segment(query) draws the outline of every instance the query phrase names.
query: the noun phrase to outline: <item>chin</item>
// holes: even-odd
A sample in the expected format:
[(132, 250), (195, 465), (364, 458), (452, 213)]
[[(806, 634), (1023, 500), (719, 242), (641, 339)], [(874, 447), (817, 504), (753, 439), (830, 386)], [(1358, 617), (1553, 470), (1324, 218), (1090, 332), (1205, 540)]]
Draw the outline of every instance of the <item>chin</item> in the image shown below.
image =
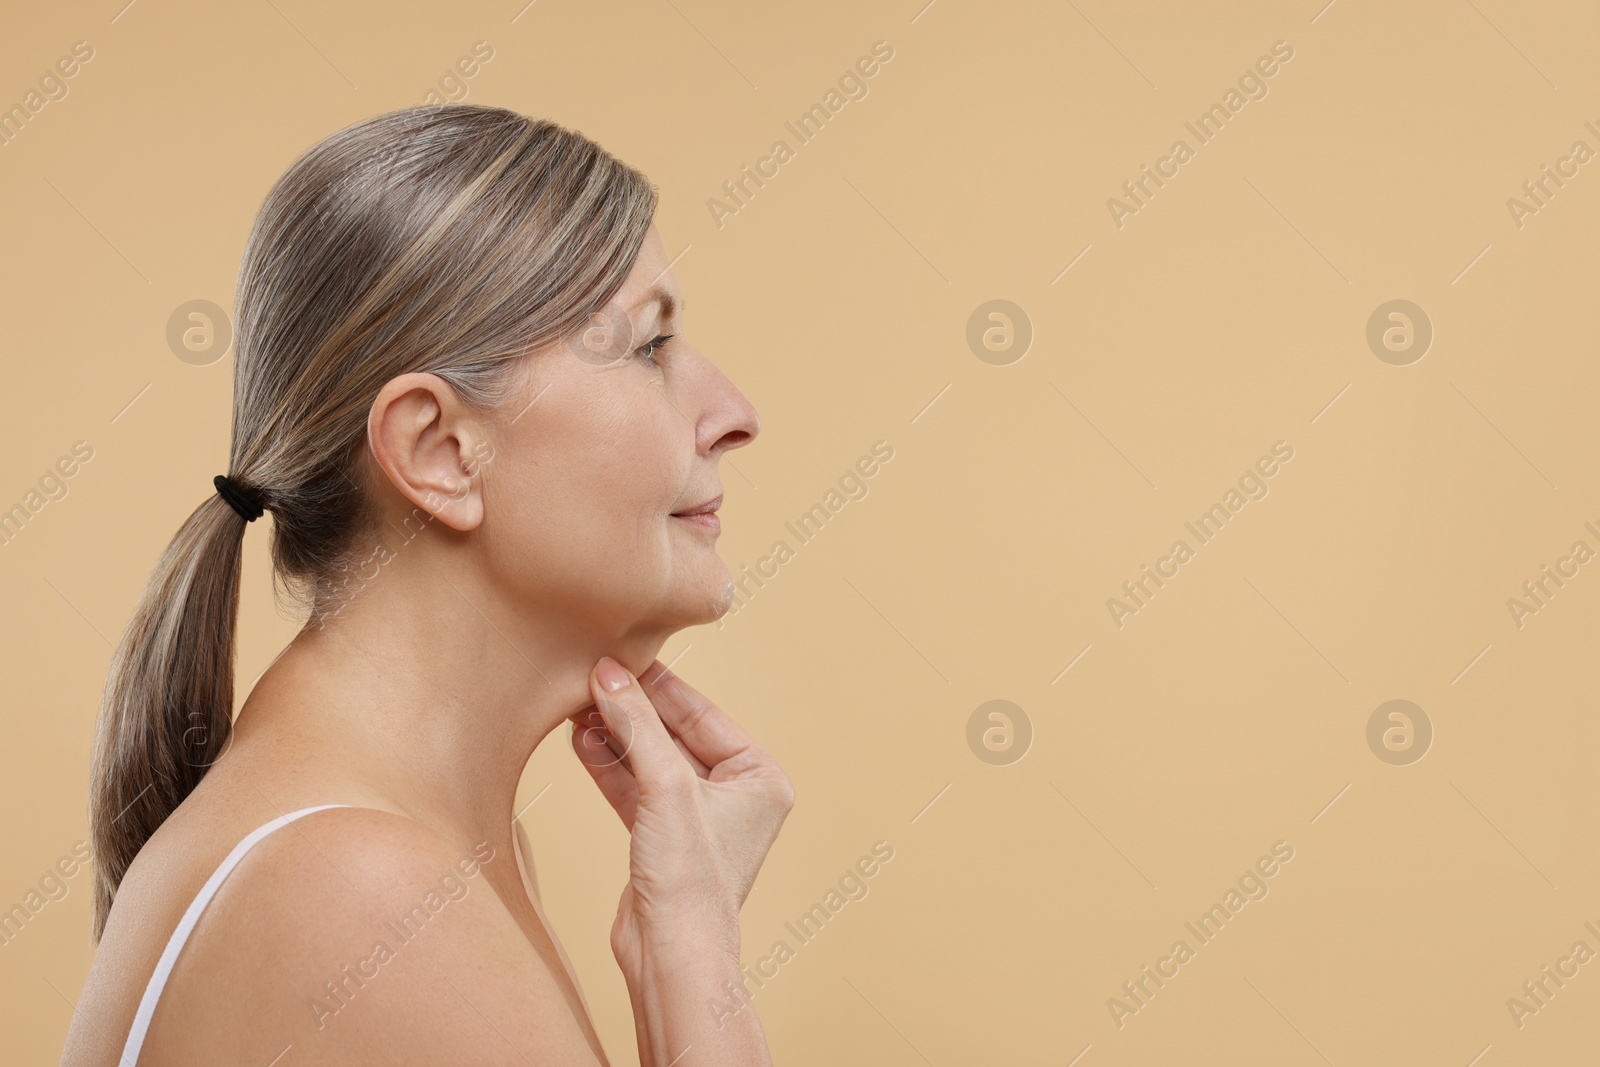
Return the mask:
[(715, 623), (727, 613), (734, 603), (736, 589), (732, 579), (725, 571), (719, 576), (687, 582), (669, 591), (646, 616), (636, 617), (627, 627), (629, 632), (638, 635), (649, 633), (662, 643), (672, 634), (691, 627)]
[(734, 580), (725, 571), (725, 576), (713, 597), (713, 616), (706, 621), (715, 621), (725, 615), (734, 602), (736, 591)]
[(726, 614), (734, 602), (736, 591), (733, 580), (723, 567), (721, 576), (701, 584), (696, 591), (685, 596), (680, 603), (682, 610), (677, 613), (680, 627), (708, 624), (715, 622)]
[(726, 614), (732, 605), (735, 597), (735, 587), (731, 577), (724, 577), (703, 590), (686, 612), (689, 617), (685, 620), (685, 625), (699, 625), (716, 622)]

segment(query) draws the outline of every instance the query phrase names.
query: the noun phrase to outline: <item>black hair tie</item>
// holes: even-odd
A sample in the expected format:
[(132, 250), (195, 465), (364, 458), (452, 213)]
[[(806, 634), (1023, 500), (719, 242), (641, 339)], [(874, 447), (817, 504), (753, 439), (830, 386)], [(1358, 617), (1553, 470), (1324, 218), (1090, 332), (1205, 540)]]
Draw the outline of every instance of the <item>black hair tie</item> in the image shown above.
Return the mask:
[(217, 491), (239, 515), (249, 523), (265, 513), (262, 507), (229, 481), (226, 476), (220, 475), (214, 477), (213, 481)]

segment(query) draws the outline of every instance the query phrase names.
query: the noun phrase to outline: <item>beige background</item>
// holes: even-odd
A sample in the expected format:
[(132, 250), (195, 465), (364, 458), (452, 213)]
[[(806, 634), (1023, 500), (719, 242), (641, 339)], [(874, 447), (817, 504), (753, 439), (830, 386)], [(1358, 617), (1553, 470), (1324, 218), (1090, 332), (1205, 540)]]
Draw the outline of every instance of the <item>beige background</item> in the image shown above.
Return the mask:
[[(1519, 229), (1506, 202), (1600, 123), (1600, 17), (1584, 3), (1171, 2), (730, 4), (719, 0), (353, 5), (116, 1), (9, 9), (0, 42), (0, 105), (18, 100), (80, 39), (95, 55), (0, 154), (7, 399), (0, 429), (0, 507), (18, 503), (80, 439), (95, 455), (0, 553), (5, 740), (0, 759), (0, 907), (17, 903), (86, 832), (86, 770), (94, 713), (109, 654), (155, 557), (226, 464), (231, 363), (180, 361), (166, 342), (168, 316), (190, 299), (229, 305), (244, 235), (269, 185), (301, 150), (344, 124), (423, 99), (477, 40), (494, 49), (464, 96), (576, 127), (652, 176), (664, 194), (658, 222), (691, 305), (688, 328), (760, 409), (762, 438), (729, 461), (721, 554), (735, 573), (787, 539), (796, 555), (726, 623), (679, 634), (662, 655), (777, 752), (800, 797), (743, 915), (751, 965), (878, 840), (895, 856), (755, 997), (779, 1063), (1570, 1065), (1595, 1049), (1600, 963), (1589, 963), (1519, 1029), (1506, 1002), (1600, 927), (1593, 643), (1600, 607), (1600, 564), (1589, 563), (1519, 629), (1506, 601), (1600, 526), (1592, 250), (1600, 225), (1600, 164), (1588, 165)], [(626, 999), (605, 939), (625, 870), (625, 835), (561, 744), (530, 763), (520, 795), (552, 915), (576, 962), (614, 1063), (636, 1062)], [(89, 875), (81, 872), (0, 951), (0, 1005), (7, 1063), (54, 1063), (89, 962)], [(1105, 202), (1157, 158), (1280, 39), (1295, 57), (1120, 230)], [(264, 523), (248, 530), (238, 699), (296, 629), (273, 607)], [(1025, 357), (1002, 367), (979, 360), (965, 342), (969, 315), (992, 298), (1019, 304), (1035, 332)], [(1393, 298), (1420, 304), (1436, 333), (1422, 360), (1395, 367), (1367, 347), (1368, 316)], [(1425, 759), (1397, 767), (1367, 746), (1368, 716), (1391, 698), (1420, 705), (1436, 733)], [(968, 717), (994, 698), (1018, 704), (1034, 732), (1024, 759), (995, 767), (968, 749)], [(1280, 439), (1295, 453), (1210, 545), (1183, 530)], [(784, 530), (880, 439), (895, 454), (810, 545)], [(784, 130), (880, 39), (895, 55), (809, 145)], [(1280, 840), (1295, 853), (1209, 945), (1184, 930)], [(1182, 537), (1196, 555), (1119, 630), (1105, 602)], [(720, 229), (706, 202), (781, 137), (796, 155)], [(1195, 956), (1120, 1029), (1106, 1003), (1182, 937)]]

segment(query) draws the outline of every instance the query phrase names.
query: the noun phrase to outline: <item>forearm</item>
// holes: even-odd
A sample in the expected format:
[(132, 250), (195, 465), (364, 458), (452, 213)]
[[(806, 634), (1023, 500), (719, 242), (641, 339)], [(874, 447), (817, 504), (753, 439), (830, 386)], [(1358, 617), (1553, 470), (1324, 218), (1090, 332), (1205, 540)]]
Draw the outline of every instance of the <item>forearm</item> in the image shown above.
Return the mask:
[(772, 1063), (766, 1041), (743, 981), (739, 965), (737, 927), (733, 931), (675, 932), (670, 937), (646, 938), (640, 949), (639, 973), (628, 980), (642, 1067), (769, 1067)]

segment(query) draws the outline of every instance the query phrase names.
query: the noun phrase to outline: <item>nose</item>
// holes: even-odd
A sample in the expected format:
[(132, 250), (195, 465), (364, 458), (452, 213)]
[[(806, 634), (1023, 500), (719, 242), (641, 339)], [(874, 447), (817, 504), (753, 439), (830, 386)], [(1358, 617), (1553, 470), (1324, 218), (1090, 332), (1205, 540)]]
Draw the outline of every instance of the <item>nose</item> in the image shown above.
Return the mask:
[(696, 446), (699, 453), (713, 458), (724, 452), (745, 446), (752, 442), (760, 432), (760, 420), (756, 409), (738, 388), (708, 359), (702, 356), (706, 375), (704, 386), (704, 403), (701, 416), (696, 427)]

